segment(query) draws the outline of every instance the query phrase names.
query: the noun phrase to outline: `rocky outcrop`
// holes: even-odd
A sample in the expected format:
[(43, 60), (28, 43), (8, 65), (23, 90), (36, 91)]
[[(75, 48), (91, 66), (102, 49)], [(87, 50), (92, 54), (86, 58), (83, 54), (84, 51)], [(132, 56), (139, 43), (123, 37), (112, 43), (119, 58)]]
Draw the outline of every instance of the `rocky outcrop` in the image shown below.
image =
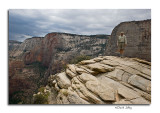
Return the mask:
[[(82, 61), (77, 64), (69, 64), (66, 69), (65, 72), (57, 73), (59, 74), (51, 75), (48, 79), (48, 85), (46, 86), (46, 90), (48, 90), (49, 88), (50, 95), (48, 99), (49, 103), (54, 104), (150, 104), (151, 102), (151, 63), (147, 61), (135, 58), (121, 58), (113, 56), (101, 56), (90, 60), (86, 60)], [(53, 91), (58, 93), (54, 93), (54, 99), (53, 96)], [(50, 98), (52, 97), (53, 99)]]
[(116, 26), (113, 30), (111, 34), (111, 36), (108, 41), (108, 43), (106, 49), (106, 55), (118, 55), (117, 50), (117, 39), (121, 32), (123, 31), (127, 38), (127, 41), (128, 43), (125, 50), (124, 56), (131, 57), (135, 57), (143, 59), (150, 61), (151, 61), (151, 20), (145, 20), (143, 21), (137, 21), (123, 22)]

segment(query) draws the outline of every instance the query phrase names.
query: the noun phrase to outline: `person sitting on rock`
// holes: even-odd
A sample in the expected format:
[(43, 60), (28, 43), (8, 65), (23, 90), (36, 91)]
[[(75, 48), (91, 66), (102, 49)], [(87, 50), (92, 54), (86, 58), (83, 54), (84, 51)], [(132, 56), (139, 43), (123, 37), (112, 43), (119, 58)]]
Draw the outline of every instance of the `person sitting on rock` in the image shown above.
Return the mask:
[(118, 50), (120, 53), (120, 57), (123, 57), (124, 50), (127, 44), (127, 39), (125, 35), (124, 36), (124, 32), (121, 32), (119, 37), (118, 38), (117, 42)]

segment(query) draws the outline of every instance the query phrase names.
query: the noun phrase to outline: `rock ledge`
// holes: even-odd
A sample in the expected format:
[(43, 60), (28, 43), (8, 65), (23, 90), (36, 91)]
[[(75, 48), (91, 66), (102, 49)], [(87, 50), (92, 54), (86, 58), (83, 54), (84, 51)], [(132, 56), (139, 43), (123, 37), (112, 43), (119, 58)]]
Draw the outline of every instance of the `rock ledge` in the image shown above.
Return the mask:
[(80, 63), (76, 64), (69, 64), (65, 72), (59, 73), (55, 75), (51, 75), (48, 80), (49, 80), (47, 88), (49, 87), (51, 89), (57, 92), (57, 96), (56, 94), (53, 101), (50, 97), (49, 101), (49, 103), (60, 104), (150, 104), (151, 102), (151, 63), (146, 61), (135, 58), (121, 58), (113, 56), (102, 56), (89, 60), (81, 61)]

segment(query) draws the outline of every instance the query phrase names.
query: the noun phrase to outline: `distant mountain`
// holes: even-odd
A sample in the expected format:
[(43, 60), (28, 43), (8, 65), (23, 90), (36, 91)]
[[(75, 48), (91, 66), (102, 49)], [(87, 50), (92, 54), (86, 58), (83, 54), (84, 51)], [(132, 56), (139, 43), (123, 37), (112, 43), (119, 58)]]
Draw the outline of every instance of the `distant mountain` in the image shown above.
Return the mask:
[[(10, 103), (17, 103), (21, 101), (24, 103), (31, 103), (31, 102), (30, 98), (33, 93), (37, 91), (37, 88), (47, 83), (48, 77), (50, 74), (54, 74), (60, 72), (65, 68), (67, 63), (73, 63), (77, 62), (82, 59), (91, 58), (101, 55), (104, 53), (109, 35), (80, 35), (65, 33), (59, 33), (55, 32), (53, 33), (49, 33), (44, 37), (35, 37), (27, 39), (23, 42), (11, 41), (9, 41), (9, 81)], [(15, 101), (15, 98), (19, 98), (19, 101)], [(23, 98), (21, 97), (25, 97), (25, 99)]]
[(8, 43), (8, 47), (9, 51), (14, 49), (17, 48), (18, 48), (18, 46), (23, 42), (21, 42), (14, 40), (9, 40)]

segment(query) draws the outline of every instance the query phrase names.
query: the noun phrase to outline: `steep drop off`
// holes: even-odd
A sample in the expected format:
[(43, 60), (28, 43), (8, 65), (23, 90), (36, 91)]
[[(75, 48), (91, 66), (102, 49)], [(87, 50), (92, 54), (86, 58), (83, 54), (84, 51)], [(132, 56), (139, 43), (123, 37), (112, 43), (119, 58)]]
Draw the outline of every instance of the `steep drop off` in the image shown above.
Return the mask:
[[(66, 68), (66, 64), (71, 62), (72, 60), (74, 63), (74, 59), (79, 60), (98, 56), (99, 54), (103, 54), (105, 50), (106, 44), (107, 38), (108, 40), (108, 35), (93, 35), (89, 36), (64, 33), (50, 33), (43, 37), (35, 37), (28, 39), (27, 39), (23, 42), (22, 43), (14, 41), (9, 41), (9, 103), (31, 103), (31, 99), (34, 92), (37, 92), (38, 88), (43, 86), (47, 84), (48, 77), (50, 74), (54, 74), (59, 72), (63, 70)], [(80, 57), (81, 59), (76, 59)], [(82, 58), (81, 57), (82, 55), (84, 57)]]
[[(44, 37), (35, 37), (30, 39), (26, 39), (23, 43), (9, 42), (9, 103), (18, 103), (51, 104), (151, 104), (151, 32), (151, 20), (123, 22), (114, 28), (108, 41), (108, 35), (92, 35), (88, 36), (84, 35), (79, 35), (64, 33), (49, 33)], [(117, 38), (121, 31), (123, 31), (127, 37), (128, 43), (124, 54), (125, 58), (115, 57), (118, 56), (116, 42), (117, 42)], [(90, 60), (83, 60), (85, 59), (92, 59)], [(84, 55), (82, 59), (81, 55)], [(77, 64), (80, 60), (81, 62)], [(32, 94), (34, 98), (32, 99)], [(133, 58), (126, 58), (131, 57)]]

